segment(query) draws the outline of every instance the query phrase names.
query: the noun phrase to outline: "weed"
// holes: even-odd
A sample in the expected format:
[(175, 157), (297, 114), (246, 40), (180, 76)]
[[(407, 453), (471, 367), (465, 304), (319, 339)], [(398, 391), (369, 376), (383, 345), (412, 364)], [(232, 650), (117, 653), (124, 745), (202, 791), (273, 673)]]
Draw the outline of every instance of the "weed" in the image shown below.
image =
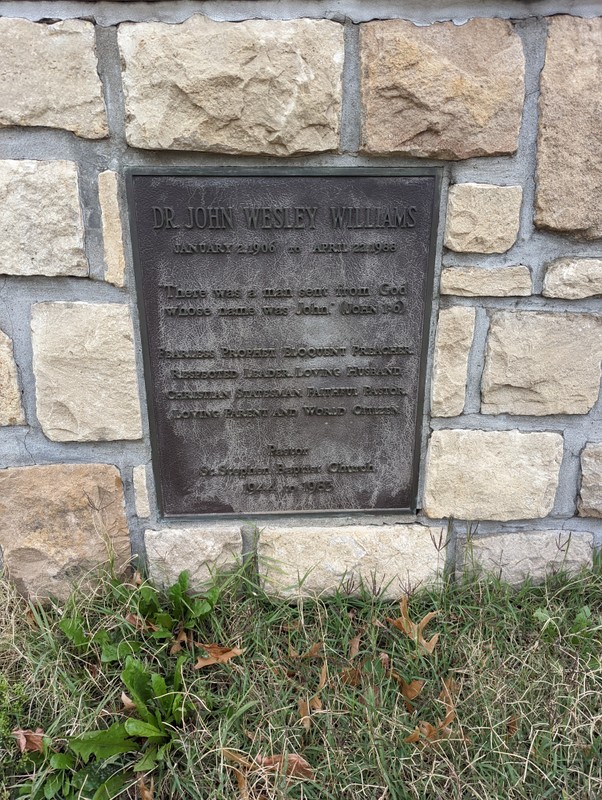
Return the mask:
[[(0, 778), (8, 797), (96, 800), (118, 797), (191, 798), (195, 800), (416, 800), (426, 798), (522, 800), (540, 798), (591, 800), (602, 795), (602, 680), (601, 651), (602, 578), (598, 573), (549, 579), (543, 586), (514, 589), (495, 581), (466, 579), (421, 590), (399, 606), (367, 593), (354, 597), (341, 592), (328, 599), (285, 601), (267, 597), (242, 574), (218, 581), (208, 594), (192, 596), (183, 577), (166, 593), (147, 584), (125, 585), (105, 577), (94, 591), (74, 595), (64, 607), (29, 606), (6, 584), (0, 585)], [(32, 751), (19, 752), (13, 728), (31, 735)]]

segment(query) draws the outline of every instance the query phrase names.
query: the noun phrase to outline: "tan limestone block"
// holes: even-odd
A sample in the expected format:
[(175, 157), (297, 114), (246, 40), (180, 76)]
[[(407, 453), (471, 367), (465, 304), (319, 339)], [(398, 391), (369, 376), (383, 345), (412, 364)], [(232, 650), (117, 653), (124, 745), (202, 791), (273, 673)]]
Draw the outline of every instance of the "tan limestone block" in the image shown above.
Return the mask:
[(32, 311), (33, 367), (36, 384), (37, 415), (44, 434), (53, 441), (88, 441), (138, 439), (142, 434), (131, 316), (127, 306), (119, 304), (95, 304), (76, 302), (49, 302), (33, 305)]
[(26, 425), (19, 388), (16, 364), (14, 358), (12, 340), (0, 329), (0, 426), (19, 425)]
[(580, 299), (593, 296), (602, 295), (602, 259), (582, 258), (562, 258), (551, 263), (547, 266), (542, 294), (547, 297), (567, 299)]
[(197, 14), (179, 25), (156, 23), (126, 23), (118, 26), (126, 113), (126, 136), (130, 146), (148, 149), (192, 150), (239, 154), (265, 154), (281, 156), (338, 149), (341, 102), (341, 72), (344, 58), (343, 29), (340, 24), (325, 20), (250, 20), (242, 22), (217, 22)]
[(532, 282), (530, 270), (525, 266), (516, 266), (488, 268), (478, 266), (472, 267), (463, 267), (457, 266), (444, 268), (441, 275), (440, 294), (445, 295), (453, 295), (471, 297), (488, 297), (529, 296), (532, 292)]
[(602, 518), (602, 443), (588, 443), (581, 454), (581, 464), (582, 480), (580, 494), (578, 502), (578, 512), (580, 516)]
[(574, 574), (585, 568), (591, 568), (593, 561), (593, 534), (588, 532), (559, 530), (536, 531), (508, 532), (472, 539), (459, 548), (458, 571), (475, 571), (492, 575), (514, 586), (519, 586), (528, 579), (535, 583), (541, 583), (547, 575), (563, 572)]
[(85, 254), (82, 215), (79, 200), (77, 169), (75, 163), (67, 161), (2, 160), (0, 164), (0, 238), (2, 245), (0, 252), (0, 274), (27, 276), (34, 275), (87, 277), (89, 269)]
[(208, 525), (200, 527), (145, 530), (145, 544), (149, 574), (154, 585), (165, 588), (174, 584), (182, 571), (189, 571), (190, 588), (196, 591), (200, 591), (207, 587), (216, 571), (233, 570), (242, 562), (242, 537), (240, 527), (235, 525)]
[(16, 18), (0, 17), (0, 127), (13, 126), (39, 126), (65, 129), (85, 138), (96, 139), (109, 136), (102, 85), (97, 70), (94, 24), (81, 20), (66, 20), (49, 25)]
[(519, 230), (522, 195), (522, 186), (501, 186), (488, 184), (464, 183), (451, 186), (449, 191), (445, 237), (444, 243), (446, 248), (459, 252), (496, 253), (506, 252), (515, 244)]
[(563, 440), (561, 434), (548, 432), (524, 433), (518, 431), (440, 430), (432, 433), (427, 458), (426, 482), (423, 511), (430, 517), (435, 519), (452, 517), (469, 520), (497, 520), (528, 519), (546, 517), (553, 508), (563, 451)]
[(106, 171), (99, 174), (98, 179), (99, 198), (101, 210), (105, 266), (105, 280), (118, 287), (123, 287), (125, 280), (125, 263), (123, 237), (118, 195), (118, 181), (117, 174), (112, 171)]
[(367, 23), (361, 26), (362, 105), (363, 109), (363, 150), (369, 153), (398, 153), (411, 156), (456, 159), (516, 152), (524, 98), (524, 57), (521, 41), (509, 22), (498, 19), (474, 19), (461, 26), (448, 22), (419, 27), (405, 20), (390, 20)]
[(448, 417), (460, 415), (464, 409), (469, 355), (473, 339), (476, 314), (475, 308), (456, 306), (439, 312), (434, 358), (431, 415), (441, 417)]
[(602, 83), (602, 18), (586, 19), (575, 16), (556, 16), (549, 19), (545, 63), (541, 77), (536, 186), (535, 224), (540, 227), (560, 231), (567, 231), (581, 238), (590, 239), (602, 237), (602, 205), (600, 201), (600, 189), (602, 185), (602, 127), (600, 123), (600, 87)]
[(404, 525), (311, 527), (266, 527), (261, 529), (258, 544), (259, 569), (267, 591), (286, 596), (332, 593), (343, 585), (357, 591), (362, 583), (369, 589), (381, 589), (386, 597), (395, 599), (411, 588), (435, 581), (445, 565), (445, 529), (440, 527), (432, 528), (417, 524)]
[(491, 414), (503, 413), (529, 415), (572, 414), (584, 414), (591, 410), (599, 395), (602, 355), (602, 317), (589, 314), (577, 314), (503, 311), (492, 313), (487, 345), (487, 352), (482, 384), (482, 413)]
[(135, 505), (136, 513), (139, 518), (150, 518), (150, 508), (149, 497), (147, 488), (146, 469), (146, 465), (141, 465), (133, 468), (133, 481), (135, 497)]
[(0, 470), (0, 549), (8, 575), (24, 595), (37, 598), (55, 597), (64, 600), (74, 584), (85, 578), (101, 565), (113, 562), (117, 572), (123, 572), (130, 559), (130, 543), (125, 515), (122, 484), (119, 472), (114, 466), (105, 464), (57, 464), (59, 465), (21, 467)]

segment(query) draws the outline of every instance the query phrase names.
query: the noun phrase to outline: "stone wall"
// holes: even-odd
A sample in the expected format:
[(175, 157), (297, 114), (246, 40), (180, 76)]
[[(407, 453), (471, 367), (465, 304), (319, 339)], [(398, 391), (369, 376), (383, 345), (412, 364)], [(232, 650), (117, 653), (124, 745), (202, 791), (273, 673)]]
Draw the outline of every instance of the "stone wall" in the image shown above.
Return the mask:
[[(259, 568), (271, 590), (286, 591), (304, 576), (306, 591), (323, 591), (342, 581), (388, 587), (390, 595), (473, 561), (514, 581), (550, 570), (591, 564), (593, 547), (602, 544), (602, 438), (600, 388), (602, 353), (602, 128), (598, 122), (602, 76), (602, 18), (598, 4), (573, 2), (362, 2), (351, 0), (200, 2), (0, 2), (0, 467), (0, 543), (5, 567), (25, 592), (64, 595), (70, 582), (110, 556), (121, 566), (130, 542), (157, 580), (168, 583), (185, 567), (199, 584), (215, 566), (228, 565), (257, 549)], [(171, 525), (157, 517), (123, 176), (125, 166), (286, 165), (443, 165), (444, 179), (425, 412), (418, 515), (367, 515), (284, 518)]]

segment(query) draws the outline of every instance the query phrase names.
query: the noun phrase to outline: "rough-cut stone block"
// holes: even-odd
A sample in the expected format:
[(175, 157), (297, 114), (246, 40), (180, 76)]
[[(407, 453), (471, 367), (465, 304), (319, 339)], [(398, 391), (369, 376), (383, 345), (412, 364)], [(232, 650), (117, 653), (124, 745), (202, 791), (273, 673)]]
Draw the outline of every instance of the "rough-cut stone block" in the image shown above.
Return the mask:
[(584, 568), (591, 568), (593, 561), (593, 533), (560, 530), (509, 532), (476, 538), (464, 543), (458, 550), (458, 571), (474, 571), (492, 575), (514, 586), (518, 586), (528, 579), (536, 583), (542, 582), (547, 575), (562, 571), (573, 574)]
[(535, 222), (539, 227), (568, 232), (585, 239), (602, 238), (602, 206), (600, 202), (600, 188), (602, 184), (602, 127), (600, 123), (600, 86), (602, 78), (602, 18), (587, 19), (570, 16), (556, 16), (549, 20), (545, 63), (541, 78)]
[(189, 528), (175, 528), (145, 531), (145, 545), (150, 578), (156, 586), (169, 587), (176, 582), (181, 571), (189, 571), (190, 588), (199, 591), (206, 587), (215, 572), (234, 568), (242, 561), (242, 538), (239, 525), (221, 526), (215, 525)]
[(135, 497), (135, 503), (136, 513), (139, 518), (146, 518), (150, 517), (150, 508), (146, 477), (146, 465), (141, 465), (133, 468), (133, 482)]
[(600, 385), (600, 366), (602, 359), (602, 317), (586, 314), (576, 314), (503, 311), (492, 313), (482, 385), (482, 412), (489, 414), (503, 413), (529, 415), (572, 414), (584, 414), (591, 410), (598, 397)]
[(0, 426), (19, 425), (25, 424), (25, 420), (18, 383), (17, 370), (14, 358), (12, 340), (0, 329)]
[(567, 299), (580, 299), (593, 296), (602, 295), (602, 259), (582, 258), (563, 258), (550, 263), (547, 267), (544, 280), (543, 295), (547, 297)]
[(126, 137), (131, 146), (148, 149), (194, 150), (241, 154), (267, 154), (280, 156), (338, 149), (341, 99), (341, 73), (343, 62), (343, 29), (340, 24), (324, 20), (299, 19), (290, 21), (256, 20), (235, 23), (214, 21), (197, 15), (178, 25), (157, 23), (122, 24), (119, 28), (119, 45), (122, 59), (126, 114)]
[(315, 595), (333, 592), (342, 585), (357, 590), (362, 582), (368, 589), (381, 589), (386, 597), (396, 599), (408, 588), (435, 581), (445, 565), (445, 529), (438, 527), (431, 528), (417, 524), (408, 525), (323, 527), (267, 527), (261, 529), (258, 544), (259, 569), (268, 591), (282, 595)]
[(52, 596), (65, 599), (74, 583), (79, 582), (101, 565), (113, 561), (117, 572), (123, 571), (130, 558), (130, 545), (125, 515), (122, 484), (119, 472), (114, 466), (103, 464), (61, 464), (57, 465), (23, 467), (0, 470), (0, 553), (9, 576), (23, 594), (40, 599)]
[(469, 355), (473, 338), (476, 314), (475, 308), (457, 306), (447, 309), (441, 310), (439, 314), (434, 359), (432, 395), (431, 412), (433, 416), (448, 417), (459, 415), (464, 410)]
[(84, 250), (82, 214), (80, 207), (76, 164), (67, 161), (0, 160), (0, 237), (0, 274), (25, 276), (34, 275), (57, 276), (88, 276), (88, 264)]
[(579, 516), (602, 518), (602, 443), (588, 443), (581, 454), (581, 464), (582, 480), (578, 508)]
[(74, 302), (38, 303), (32, 309), (33, 365), (36, 384), (37, 417), (46, 436), (53, 441), (86, 441), (138, 439), (142, 434), (131, 317), (127, 306), (119, 304), (94, 304)]
[(530, 519), (548, 516), (553, 507), (563, 452), (563, 440), (560, 434), (547, 432), (523, 433), (518, 431), (440, 430), (432, 434), (428, 451), (425, 493), (423, 510), (431, 518), (453, 518), (471, 520), (493, 520)]
[(441, 275), (440, 294), (445, 295), (453, 295), (471, 297), (486, 297), (527, 296), (532, 294), (532, 282), (530, 270), (524, 265), (506, 267), (486, 268), (477, 266), (473, 267), (463, 267), (457, 266), (444, 268)]
[(94, 24), (81, 20), (68, 20), (49, 25), (31, 22), (24, 19), (0, 17), (0, 126), (40, 126), (66, 129), (82, 137), (94, 139), (105, 137), (109, 134), (101, 82), (97, 70)]
[(363, 149), (370, 153), (398, 153), (412, 156), (453, 159), (511, 153), (516, 151), (524, 97), (524, 57), (520, 40), (509, 22), (498, 19), (473, 19), (460, 27), (450, 22), (419, 27), (404, 20), (388, 20), (361, 25), (362, 96), (363, 110)]
[(105, 266), (105, 280), (119, 287), (124, 287), (125, 267), (123, 237), (118, 195), (118, 183), (117, 174), (112, 171), (106, 171), (99, 174), (98, 178), (99, 198), (101, 210)]
[(520, 210), (522, 199), (522, 188), (518, 186), (501, 186), (486, 184), (465, 183), (453, 185), (449, 191), (444, 245), (451, 250), (459, 252), (501, 253), (510, 249), (516, 241), (520, 222)]

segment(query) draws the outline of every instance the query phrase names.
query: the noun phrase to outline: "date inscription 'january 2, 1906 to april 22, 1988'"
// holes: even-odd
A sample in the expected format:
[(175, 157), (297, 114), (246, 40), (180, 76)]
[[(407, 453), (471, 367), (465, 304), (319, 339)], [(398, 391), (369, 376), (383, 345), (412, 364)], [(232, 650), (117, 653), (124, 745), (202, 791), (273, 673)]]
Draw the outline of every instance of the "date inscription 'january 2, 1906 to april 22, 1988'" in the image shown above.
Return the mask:
[(415, 508), (422, 408), (439, 190), (437, 170), (265, 170), (210, 171), (132, 169), (127, 178), (156, 487), (161, 512), (166, 516), (369, 510), (410, 510)]

